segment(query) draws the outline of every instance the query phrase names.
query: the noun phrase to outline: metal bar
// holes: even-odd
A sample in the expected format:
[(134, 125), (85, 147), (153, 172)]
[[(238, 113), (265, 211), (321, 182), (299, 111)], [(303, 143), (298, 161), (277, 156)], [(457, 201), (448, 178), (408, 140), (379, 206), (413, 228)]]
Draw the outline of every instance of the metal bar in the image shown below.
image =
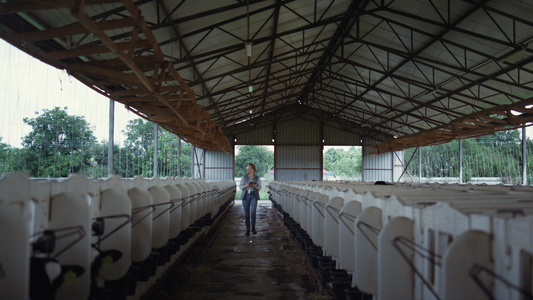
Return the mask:
[(99, 237), (98, 242), (99, 243), (106, 239), (122, 228), (130, 222), (131, 222), (131, 218), (130, 215), (124, 214), (120, 214), (116, 215), (113, 215), (101, 217), (98, 218), (108, 219), (117, 218), (126, 218), (126, 221), (119, 225), (111, 231), (106, 235), (101, 237)]
[(56, 235), (56, 240), (68, 237), (72, 235), (74, 235), (78, 234), (80, 236), (74, 240), (70, 243), (66, 245), (63, 249), (59, 250), (52, 258), (55, 259), (73, 246), (81, 240), (86, 234), (84, 229), (83, 226), (73, 226), (71, 227), (66, 227), (57, 229), (53, 229), (54, 232), (68, 231), (70, 231), (65, 234), (57, 236)]
[(109, 122), (108, 143), (108, 175), (110, 178), (113, 174), (114, 160), (113, 162), (114, 154), (114, 100), (110, 98), (109, 101)]
[(513, 284), (503, 277), (497, 274), (493, 271), (485, 267), (475, 263), (469, 271), (469, 275), (484, 292), (490, 299), (495, 299), (489, 287), (485, 286), (478, 276), (479, 274), (483, 272), (502, 282), (508, 287), (519, 292), (524, 298), (522, 299), (533, 299), (533, 294), (530, 292), (525, 290), (520, 287)]
[[(339, 220), (336, 218), (339, 217), (340, 210), (331, 206), (326, 206), (325, 209), (326, 212), (332, 217), (335, 222), (335, 223), (339, 224)], [(332, 211), (333, 211), (337, 213), (337, 217), (334, 216)]]
[[(446, 33), (450, 32), (455, 25), (459, 24), (469, 16), (477, 11), (479, 7), (488, 0), (485, 0), (478, 3), (470, 9), (464, 14), (456, 19), (454, 23), (449, 26), (444, 27), (443, 31), (436, 35), (429, 41), (420, 47), (410, 55), (410, 57), (405, 59), (399, 63), (392, 69), (390, 73), (394, 73), (401, 68), (406, 64), (411, 61), (413, 57), (430, 47), (435, 42), (442, 38)], [(383, 81), (388, 78), (388, 75), (384, 75), (376, 81), (358, 96), (362, 96), (361, 97), (372, 90)], [(340, 110), (335, 114), (340, 114), (343, 110), (352, 105), (355, 100), (346, 105)], [(381, 16), (373, 14), (376, 18), (381, 18)]]
[(459, 141), (459, 183), (463, 183), (463, 141), (461, 138)]
[[(405, 252), (404, 253), (400, 247), (400, 244), (403, 245), (413, 251), (414, 253), (421, 254), (422, 258), (427, 258), (422, 252), (417, 252), (417, 248), (421, 249), (432, 254), (433, 256), (441, 258), (440, 256), (434, 253), (433, 253), (426, 249), (421, 247), (409, 239), (402, 237), (397, 237), (393, 239), (392, 244), (393, 246), (403, 259), (410, 267), (412, 269), (416, 276), (418, 276), (423, 283), (429, 290), (435, 298), (440, 300), (440, 298), (434, 290), (433, 285), (426, 280), (420, 270), (418, 270), (414, 263), (409, 258)], [(436, 261), (429, 259), (430, 262), (436, 264)]]
[(153, 146), (154, 146), (153, 165), (153, 177), (158, 177), (158, 153), (159, 149), (158, 145), (159, 139), (159, 125), (156, 123), (154, 123), (154, 142)]
[(339, 213), (339, 218), (347, 229), (348, 229), (353, 236), (355, 233), (352, 228), (354, 227), (352, 226), (351, 226), (348, 224), (346, 222), (343, 218), (344, 216), (349, 220), (353, 222), (355, 222), (356, 218), (357, 217), (344, 212), (341, 213)]
[(407, 164), (408, 165), (404, 165), (397, 153), (398, 152), (394, 152), (394, 153), (399, 160), (402, 165), (404, 168), (404, 169), (399, 177), (397, 182), (400, 182), (400, 180), (404, 173), (407, 172), (407, 173), (413, 182), (414, 181), (413, 177), (411, 175), (407, 170), (407, 169), (411, 162), (414, 157), (416, 150), (415, 149), (412, 154)]
[(526, 127), (523, 127), (522, 130), (522, 169), (523, 185), (527, 185), (527, 142)]
[(369, 224), (365, 222), (360, 221), (356, 224), (355, 225), (363, 235), (365, 238), (373, 248), (377, 251), (377, 245), (374, 244), (363, 228), (365, 228), (369, 229), (371, 233), (375, 234), (377, 236), (381, 230), (382, 229), (380, 229)]

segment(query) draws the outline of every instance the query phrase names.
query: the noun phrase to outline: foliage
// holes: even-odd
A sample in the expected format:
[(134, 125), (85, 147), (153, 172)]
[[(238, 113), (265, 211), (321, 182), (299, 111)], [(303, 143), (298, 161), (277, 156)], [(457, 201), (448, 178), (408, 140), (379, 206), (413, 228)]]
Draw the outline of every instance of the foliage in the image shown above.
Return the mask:
[[(267, 200), (269, 199), (268, 188), (266, 184), (263, 184), (263, 188), (259, 191), (259, 200)], [(240, 200), (242, 197), (242, 190), (238, 189), (235, 195), (235, 199)]]
[[(108, 142), (97, 143), (90, 126), (83, 117), (68, 115), (65, 109), (56, 108), (51, 110), (44, 110), (34, 118), (25, 118), (24, 122), (32, 127), (32, 131), (23, 138), (22, 149), (14, 148), (0, 141), (0, 172), (8, 172), (19, 171), (28, 173), (32, 177), (65, 177), (72, 173), (82, 173), (92, 177), (107, 177), (107, 162)], [(474, 177), (498, 177), (503, 183), (518, 184), (523, 183), (521, 134), (518, 130), (498, 132), (492, 135), (463, 140), (463, 181), (468, 182)], [(114, 165), (113, 173), (125, 177), (143, 176), (151, 178), (154, 174), (154, 124), (141, 119), (130, 121), (124, 133), (127, 138), (123, 147), (113, 145)], [(409, 174), (425, 177), (458, 177), (460, 168), (459, 155), (459, 141), (454, 141), (445, 144), (418, 149), (406, 149), (405, 154), (405, 161), (412, 159), (408, 167)], [(191, 177), (192, 146), (182, 141), (175, 135), (159, 127), (158, 160), (158, 176)], [(349, 177), (360, 177), (362, 162), (361, 147), (352, 147), (347, 150), (331, 148), (324, 153), (323, 167), (337, 175)], [(246, 174), (246, 165), (251, 162), (257, 166), (257, 175), (262, 177), (267, 172), (273, 168), (273, 152), (262, 146), (241, 146), (235, 160), (235, 173), (238, 178)], [(527, 139), (527, 179), (530, 184), (533, 179), (531, 168), (533, 164), (533, 140)], [(422, 169), (420, 173), (418, 161), (421, 153)], [(181, 156), (178, 148), (181, 143)]]
[(263, 146), (245, 145), (247, 146), (240, 146), (239, 151), (235, 158), (235, 176), (238, 178), (246, 175), (246, 168), (249, 163), (253, 163), (256, 167), (256, 176), (263, 177), (267, 172), (273, 168), (274, 164), (274, 153)]
[(26, 167), (26, 161), (21, 159), (23, 151), (22, 149), (14, 148), (5, 143), (1, 143), (1, 137), (0, 140), (0, 173), (7, 172), (27, 172)]
[[(155, 131), (154, 123), (140, 119), (136, 119), (129, 122), (124, 133), (127, 137), (124, 147), (127, 150), (120, 160), (119, 166), (122, 177), (131, 177), (134, 175), (139, 175), (149, 177), (153, 177), (153, 166)], [(158, 127), (158, 177), (169, 176), (190, 177), (192, 166), (192, 146), (188, 143), (182, 142), (178, 136), (163, 129), (164, 128)], [(178, 147), (181, 142), (181, 158), (180, 162), (181, 170), (181, 175), (177, 167), (180, 155)]]
[(67, 115), (66, 108), (63, 110), (58, 107), (51, 110), (44, 109), (42, 114), (34, 118), (24, 118), (23, 121), (32, 127), (32, 131), (23, 138), (23, 146), (24, 150), (23, 157), (28, 164), (27, 169), (32, 176), (41, 177), (65, 177), (72, 173), (77, 173), (81, 171), (84, 166), (89, 164), (90, 157), (84, 155), (84, 150), (93, 146), (96, 142), (93, 132), (86, 121), (83, 117)]
[(350, 147), (347, 151), (342, 149), (332, 148), (328, 149), (324, 154), (323, 163), (325, 169), (337, 175), (342, 175), (348, 177), (356, 177), (361, 175), (362, 158), (361, 147)]
[(124, 177), (130, 177), (134, 174), (146, 177), (152, 177), (153, 173), (153, 148), (155, 133), (154, 124), (150, 122), (144, 122), (142, 119), (130, 120), (129, 123), (126, 127), (125, 133), (127, 137), (124, 144), (125, 153), (125, 157), (123, 161), (121, 161), (121, 165), (125, 170)]
[[(494, 134), (490, 135), (463, 140), (463, 182), (469, 182), (474, 177), (499, 177), (502, 183), (511, 184), (518, 184), (522, 183), (522, 142), (521, 135), (519, 130), (510, 130), (508, 131), (501, 131)], [(460, 164), (459, 159), (459, 141), (455, 141), (440, 145), (425, 147), (421, 148), (422, 171), (420, 176), (425, 178), (442, 177), (459, 177)], [(409, 174), (419, 174), (419, 150), (412, 148), (405, 151), (406, 160), (409, 160), (414, 153), (414, 156), (408, 167)], [(533, 149), (533, 141), (527, 138), (527, 149)], [(529, 154), (527, 166), (533, 165), (533, 160)], [(527, 182), (532, 182), (529, 178)]]
[[(108, 141), (97, 143), (89, 124), (81, 117), (68, 115), (65, 109), (56, 108), (52, 110), (44, 110), (42, 114), (32, 119), (28, 118), (24, 119), (25, 123), (32, 126), (33, 130), (23, 138), (23, 149), (13, 148), (0, 142), (0, 172), (13, 172), (20, 171), (28, 173), (32, 177), (66, 177), (73, 173), (81, 173), (91, 177), (108, 177)], [(125, 133), (127, 137), (124, 147), (113, 145), (114, 166), (113, 173), (125, 177), (133, 177), (137, 175), (148, 177), (153, 176), (154, 158), (154, 144), (155, 132), (153, 123), (139, 119), (129, 122)], [(191, 145), (183, 142), (175, 135), (159, 127), (158, 160), (158, 176), (163, 177), (169, 176), (190, 177), (192, 165)], [(181, 171), (178, 167), (178, 161), (181, 161)], [(181, 157), (179, 150), (181, 143)]]
[[(192, 176), (192, 145), (181, 141), (179, 137), (174, 134), (164, 130), (159, 134), (159, 158), (158, 163), (159, 174), (164, 174), (163, 170), (167, 170), (167, 176), (190, 177)], [(178, 161), (180, 154), (178, 151), (180, 142), (181, 144), (181, 157), (180, 162), (181, 170), (181, 174), (178, 174), (177, 165), (178, 167)]]
[(467, 181), (472, 177), (499, 177), (503, 183), (516, 184), (521, 183), (522, 174), (521, 173), (521, 162), (522, 158), (521, 147), (521, 136), (519, 130), (512, 130), (508, 131), (500, 131), (495, 134), (466, 140), (463, 144), (464, 167)]

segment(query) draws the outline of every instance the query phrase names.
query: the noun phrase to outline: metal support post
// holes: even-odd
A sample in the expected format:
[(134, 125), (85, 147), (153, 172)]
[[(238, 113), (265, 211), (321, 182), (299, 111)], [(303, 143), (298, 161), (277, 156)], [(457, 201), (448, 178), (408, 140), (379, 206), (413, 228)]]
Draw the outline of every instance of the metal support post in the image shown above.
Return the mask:
[(157, 123), (154, 123), (154, 131), (155, 129), (154, 136), (154, 158), (153, 156), (154, 161), (153, 172), (153, 177), (157, 177), (158, 175), (158, 129), (159, 127)]
[(108, 175), (109, 177), (113, 175), (114, 155), (113, 156), (114, 144), (114, 101), (113, 99), (109, 99), (109, 134), (108, 141), (109, 139), (108, 146)]

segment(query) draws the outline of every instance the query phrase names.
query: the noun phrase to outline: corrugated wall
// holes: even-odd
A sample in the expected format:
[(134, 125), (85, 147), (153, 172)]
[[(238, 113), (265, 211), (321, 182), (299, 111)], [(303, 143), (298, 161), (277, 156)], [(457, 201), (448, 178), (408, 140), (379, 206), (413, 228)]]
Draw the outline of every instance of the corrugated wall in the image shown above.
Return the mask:
[(275, 157), (275, 180), (281, 180), (303, 181), (312, 180), (322, 180), (322, 131), (319, 123), (303, 119), (291, 119), (286, 121), (277, 123), (276, 128), (277, 132), (276, 136)]
[(383, 154), (371, 156), (368, 152), (368, 148), (363, 147), (363, 157), (362, 176), (362, 180), (368, 182), (378, 181), (395, 182), (399, 179), (403, 169), (400, 159), (403, 160), (403, 151), (385, 153)]
[(230, 139), (237, 145), (274, 145), (273, 138), (276, 145), (292, 145), (296, 144), (307, 145), (311, 144), (318, 145), (324, 143), (324, 145), (362, 146), (362, 136), (365, 135), (362, 128), (346, 127), (348, 125), (338, 123), (333, 120), (325, 124), (318, 122), (317, 118), (308, 117), (285, 119), (281, 121), (273, 120), (261, 122), (252, 120), (248, 122), (240, 124), (229, 133)]
[(291, 119), (287, 121), (276, 123), (276, 145), (321, 145), (322, 141), (320, 123), (314, 122), (302, 119)]
[(215, 151), (207, 150), (205, 154), (205, 180), (233, 180), (234, 176), (234, 156), (233, 151), (227, 154), (219, 151)]
[(250, 125), (249, 123), (245, 130), (239, 133), (232, 136), (233, 142), (239, 145), (271, 145), (272, 143), (273, 132), (273, 128), (271, 124), (266, 125), (264, 124), (260, 126), (256, 125)]
[(322, 180), (322, 146), (276, 146), (275, 151), (275, 180), (288, 181), (299, 181)]
[(362, 146), (362, 134), (357, 132), (349, 132), (326, 124), (324, 127), (324, 144), (330, 146)]
[(205, 150), (193, 146), (192, 151), (192, 178), (205, 178), (205, 167), (204, 169), (205, 163), (204, 165), (205, 158), (204, 153), (205, 155)]
[[(354, 146), (369, 145), (376, 141), (369, 139), (375, 135), (369, 134), (369, 129), (333, 120), (324, 124), (318, 121), (316, 117), (303, 115), (295, 118), (276, 118), (251, 120), (234, 127), (229, 135), (231, 140), (237, 145), (275, 145), (275, 159), (274, 164), (276, 180), (322, 180), (323, 155), (322, 154), (323, 146), (329, 145), (336, 146)], [(367, 181), (397, 181), (402, 172), (402, 166), (396, 155), (389, 153), (377, 156), (370, 156), (363, 146), (363, 153), (362, 180)], [(234, 162), (232, 153), (230, 158), (223, 155), (219, 156), (213, 155), (212, 162), (206, 162), (205, 174), (210, 179), (226, 178), (230, 173), (230, 163), (233, 168)], [(403, 152), (399, 152), (400, 156), (403, 160)], [(233, 169), (230, 174), (233, 176)]]
[(392, 175), (393, 170), (392, 165), (392, 153), (386, 153), (378, 155), (372, 156), (368, 155), (368, 151), (364, 150), (363, 160), (362, 179), (364, 181), (370, 182), (375, 181), (384, 181), (391, 182), (393, 178)]
[[(393, 160), (394, 158), (393, 165), (393, 178), (395, 182), (399, 181), (401, 176), (404, 169), (404, 164), (403, 166), (402, 161), (404, 162), (405, 160), (404, 155), (404, 151), (396, 151), (398, 152), (393, 152)], [(404, 173), (403, 178), (406, 178), (407, 175)]]

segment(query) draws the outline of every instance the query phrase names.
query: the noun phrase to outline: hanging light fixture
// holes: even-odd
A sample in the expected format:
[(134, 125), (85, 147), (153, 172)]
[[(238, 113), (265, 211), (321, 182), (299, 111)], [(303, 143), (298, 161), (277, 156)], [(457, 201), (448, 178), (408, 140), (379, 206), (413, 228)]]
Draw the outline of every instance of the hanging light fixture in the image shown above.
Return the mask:
[(249, 78), (248, 91), (250, 94), (253, 93), (253, 89), (251, 71), (251, 57), (253, 53), (253, 43), (251, 39), (250, 38), (250, 23), (249, 6), (249, 2), (248, 0), (246, 1), (247, 17), (247, 38), (245, 42), (245, 49), (248, 60), (248, 72)]
[(245, 43), (245, 47), (246, 55), (249, 57), (251, 57), (253, 53), (253, 44), (251, 40), (246, 40)]
[(253, 43), (251, 39), (250, 38), (250, 22), (249, 5), (249, 1), (247, 0), (246, 3), (246, 7), (247, 27), (247, 35), (245, 43), (245, 47), (246, 55), (249, 57), (251, 57), (253, 53)]

